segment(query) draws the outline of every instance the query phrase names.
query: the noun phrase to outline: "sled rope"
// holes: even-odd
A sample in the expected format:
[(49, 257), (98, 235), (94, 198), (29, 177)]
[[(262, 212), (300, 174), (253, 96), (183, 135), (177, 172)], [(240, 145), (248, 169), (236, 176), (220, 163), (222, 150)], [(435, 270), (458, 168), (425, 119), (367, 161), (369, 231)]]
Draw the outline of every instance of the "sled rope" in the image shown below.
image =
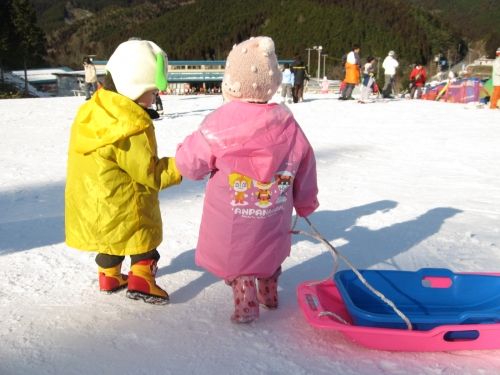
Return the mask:
[[(328, 248), (334, 259), (334, 268), (331, 274), (325, 279), (308, 284), (307, 286), (314, 286), (329, 280), (332, 279), (337, 271), (338, 265), (338, 260), (337, 256), (341, 258), (353, 271), (367, 288), (393, 309), (405, 322), (407, 324), (408, 330), (412, 331), (412, 326), (410, 320), (395, 306), (393, 302), (388, 299), (381, 293), (372, 287), (355, 267), (329, 242), (320, 234), (307, 217), (303, 217), (316, 235), (300, 230), (295, 230), (298, 220), (298, 215), (296, 215), (294, 224), (292, 228), (292, 234), (301, 234), (315, 239), (323, 243)], [(319, 316), (328, 315), (332, 315), (345, 324), (349, 324), (347, 322), (336, 314), (326, 311), (319, 314)]]
[(338, 315), (332, 312), (328, 311), (324, 311), (318, 314), (319, 318), (320, 317), (328, 315), (335, 317), (338, 320), (346, 325), (350, 325), (350, 323), (349, 323)]

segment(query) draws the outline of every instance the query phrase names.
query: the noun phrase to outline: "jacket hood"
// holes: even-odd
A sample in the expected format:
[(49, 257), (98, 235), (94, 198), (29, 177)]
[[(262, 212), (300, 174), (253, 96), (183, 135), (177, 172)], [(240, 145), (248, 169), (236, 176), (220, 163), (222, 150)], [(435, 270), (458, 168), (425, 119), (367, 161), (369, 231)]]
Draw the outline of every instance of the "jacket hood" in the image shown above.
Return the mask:
[(207, 116), (200, 126), (200, 132), (210, 148), (213, 155), (217, 158), (218, 162), (225, 164), (231, 171), (235, 171), (259, 181), (270, 181), (280, 165), (289, 152), (290, 143), (298, 129), (294, 126), (295, 120), (291, 112), (286, 106), (277, 104), (260, 104), (237, 101), (231, 101)]
[(90, 152), (139, 132), (152, 125), (151, 120), (146, 111), (136, 103), (124, 96), (104, 89), (99, 89), (88, 102), (81, 106), (74, 121), (73, 127), (76, 132), (75, 142), (73, 146), (75, 152), (83, 154)]

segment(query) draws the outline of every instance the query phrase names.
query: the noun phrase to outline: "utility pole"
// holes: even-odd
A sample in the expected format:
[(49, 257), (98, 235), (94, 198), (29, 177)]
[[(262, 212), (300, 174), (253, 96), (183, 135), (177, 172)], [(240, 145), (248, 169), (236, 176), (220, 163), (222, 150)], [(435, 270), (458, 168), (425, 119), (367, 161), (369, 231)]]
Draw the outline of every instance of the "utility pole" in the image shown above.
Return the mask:
[(381, 77), (379, 75), (380, 66), (380, 62), (381, 58), (379, 57), (375, 58), (377, 59), (377, 78)]
[(322, 46), (313, 46), (313, 50), (314, 49), (318, 51), (318, 73), (317, 71), (318, 78), (318, 82), (320, 79), (320, 70), (321, 56)]
[(307, 66), (308, 68), (308, 72), (310, 72), (310, 51), (313, 49), (311, 48), (306, 48), (306, 49), (308, 52), (308, 62)]

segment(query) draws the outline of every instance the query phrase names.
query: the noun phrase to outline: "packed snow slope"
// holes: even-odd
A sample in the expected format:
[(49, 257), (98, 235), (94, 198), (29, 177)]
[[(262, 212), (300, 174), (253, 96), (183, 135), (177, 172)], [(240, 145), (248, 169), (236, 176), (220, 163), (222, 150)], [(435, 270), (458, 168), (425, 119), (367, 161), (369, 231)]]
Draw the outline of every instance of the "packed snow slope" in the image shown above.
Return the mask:
[[(161, 206), (164, 223), (164, 241), (160, 247), (158, 283), (170, 293), (171, 305), (160, 307), (126, 299), (124, 291), (114, 295), (99, 294), (94, 254), (71, 249), (64, 244), (64, 193), (69, 129), (83, 97), (0, 100), (1, 149), (0, 158), (0, 374), (94, 374), (500, 374), (500, 350), (427, 353), (377, 351), (358, 346), (339, 333), (310, 327), (302, 315), (294, 293), (299, 282), (322, 279), (331, 273), (334, 261), (325, 246), (305, 236), (294, 236), (291, 256), (285, 261), (279, 282), (280, 307), (275, 311), (262, 310), (260, 319), (246, 326), (229, 323), (233, 309), (231, 289), (222, 281), (195, 265), (194, 258), (206, 182), (186, 181), (161, 193)], [(454, 271), (500, 271), (500, 111), (468, 109), (459, 104), (404, 100), (379, 105), (337, 101), (334, 95), (306, 95), (304, 103), (289, 105), (316, 152), (321, 208), (309, 218), (320, 232), (359, 269), (416, 270), (426, 267), (448, 268)], [(155, 123), (160, 156), (173, 156), (177, 145), (200, 124), (204, 117), (223, 103), (220, 96), (163, 96), (166, 115)], [(123, 270), (128, 271), (130, 262), (126, 259)], [(304, 220), (299, 228), (307, 230)]]

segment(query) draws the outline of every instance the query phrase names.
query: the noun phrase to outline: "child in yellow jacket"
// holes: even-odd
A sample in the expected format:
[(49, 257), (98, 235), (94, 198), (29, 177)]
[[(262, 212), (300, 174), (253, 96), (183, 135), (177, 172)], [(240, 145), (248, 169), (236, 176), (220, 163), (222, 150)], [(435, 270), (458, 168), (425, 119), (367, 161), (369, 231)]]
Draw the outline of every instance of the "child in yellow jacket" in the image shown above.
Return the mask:
[[(151, 106), (159, 89), (164, 90), (168, 84), (166, 78), (168, 62), (165, 52), (152, 42), (140, 40), (129, 40), (118, 47), (108, 61), (103, 87), (88, 102), (81, 106), (71, 129), (65, 197), (66, 244), (75, 248), (96, 253), (100, 291), (112, 293), (128, 286), (127, 297), (155, 304), (166, 304), (170, 301), (167, 292), (157, 285), (155, 279), (159, 255), (157, 248), (162, 241), (162, 223), (158, 195), (158, 191), (180, 183), (182, 178), (176, 167), (174, 158), (158, 158), (154, 127), (151, 119), (145, 109)], [(131, 256), (131, 267), (128, 276), (121, 273), (121, 265), (126, 255)]]

